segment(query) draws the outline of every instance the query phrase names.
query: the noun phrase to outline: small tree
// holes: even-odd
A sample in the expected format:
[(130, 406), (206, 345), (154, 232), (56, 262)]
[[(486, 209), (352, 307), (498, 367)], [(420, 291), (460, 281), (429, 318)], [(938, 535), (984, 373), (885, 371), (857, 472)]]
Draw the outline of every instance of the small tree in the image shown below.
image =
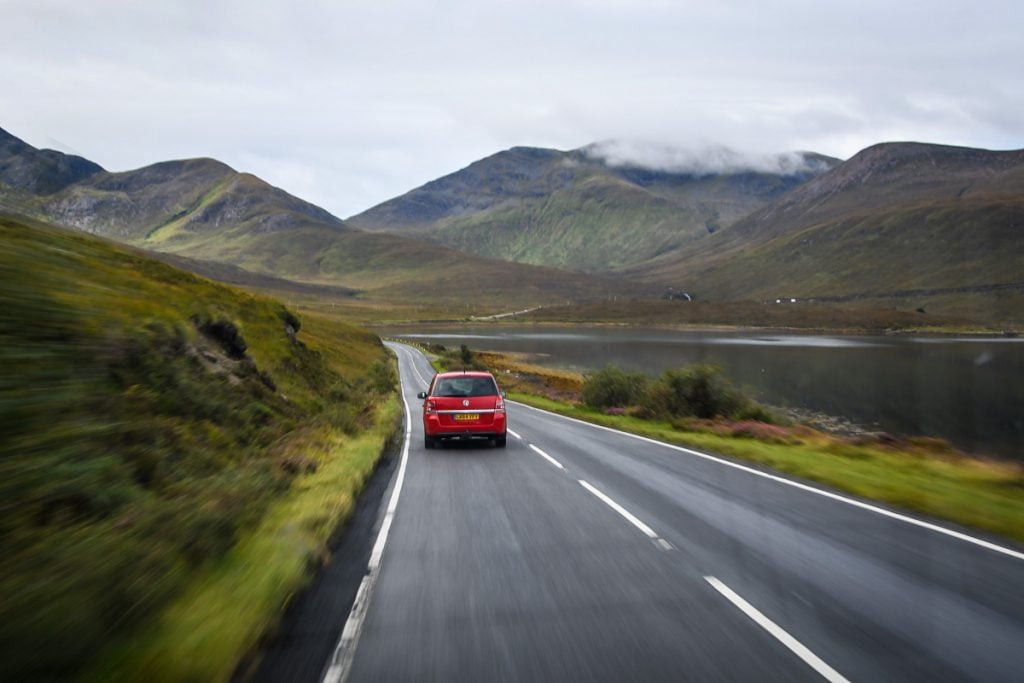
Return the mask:
[(721, 367), (713, 364), (703, 363), (683, 368), (665, 371), (657, 382), (645, 396), (644, 411), (653, 416), (713, 418), (719, 416), (731, 416), (738, 412), (746, 403), (745, 397), (735, 388), (724, 374)]
[(476, 353), (466, 345), (462, 344), (459, 349), (442, 350), (440, 354), (440, 358), (441, 366), (446, 370), (473, 370), (488, 371), (489, 369), (478, 357)]
[(632, 373), (626, 372), (615, 366), (610, 364), (603, 369), (585, 377), (582, 389), (582, 399), (585, 405), (597, 408), (622, 407), (636, 405), (645, 391), (648, 381), (647, 377), (641, 373)]

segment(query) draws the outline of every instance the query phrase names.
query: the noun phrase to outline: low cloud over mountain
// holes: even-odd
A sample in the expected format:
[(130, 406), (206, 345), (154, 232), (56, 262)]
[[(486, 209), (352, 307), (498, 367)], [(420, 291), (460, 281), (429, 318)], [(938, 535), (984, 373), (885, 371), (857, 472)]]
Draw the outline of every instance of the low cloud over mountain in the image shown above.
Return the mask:
[(637, 167), (664, 172), (695, 175), (699, 176), (750, 172), (767, 173), (786, 176), (807, 173), (819, 173), (829, 168), (831, 164), (817, 155), (794, 152), (771, 154), (738, 151), (722, 145), (709, 145), (689, 147), (675, 147), (648, 141), (616, 139), (595, 143), (584, 148), (586, 155), (615, 167)]

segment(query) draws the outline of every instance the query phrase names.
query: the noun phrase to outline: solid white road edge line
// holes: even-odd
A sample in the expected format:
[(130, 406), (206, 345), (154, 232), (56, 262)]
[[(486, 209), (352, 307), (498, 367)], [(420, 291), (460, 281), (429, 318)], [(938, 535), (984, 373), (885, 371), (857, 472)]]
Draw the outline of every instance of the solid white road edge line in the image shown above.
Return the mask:
[(561, 470), (565, 471), (565, 467), (557, 460), (533, 444), (529, 444), (529, 448), (547, 460), (553, 465)]
[[(422, 375), (416, 367), (415, 356), (413, 350), (409, 347), (391, 342), (401, 348), (405, 349), (412, 368), (422, 384), (425, 388), (429, 388), (429, 383)], [(419, 354), (420, 357), (424, 357), (421, 352), (414, 352)]]
[(660, 537), (648, 526), (612, 499), (596, 488), (584, 480), (577, 480), (582, 486), (619, 514), (652, 540), (662, 549), (667, 551), (673, 548), (671, 544)]
[(507, 401), (517, 405), (558, 418), (571, 421), (597, 429), (614, 433), (705, 459), (711, 461), (836, 501), (955, 538), (1019, 560), (1024, 560), (1024, 553), (963, 533), (876, 506), (854, 499), (765, 472), (698, 451), (634, 434), (558, 414), (515, 401)]
[(776, 624), (718, 579), (712, 576), (704, 576), (705, 580), (739, 609), (748, 617), (779, 641), (824, 678), (831, 683), (850, 683), (847, 679), (827, 664), (809, 649)]
[(380, 530), (370, 556), (367, 573), (362, 580), (354, 603), (337, 644), (322, 679), (323, 683), (340, 683), (346, 680), (352, 665), (361, 630), (368, 608), (373, 589), (379, 572), (381, 559), (403, 486), (408, 458), (411, 436), (411, 416), (409, 406), (405, 396), (404, 383), (400, 377), (400, 390), (405, 412), (406, 425), (403, 449), (397, 477)]

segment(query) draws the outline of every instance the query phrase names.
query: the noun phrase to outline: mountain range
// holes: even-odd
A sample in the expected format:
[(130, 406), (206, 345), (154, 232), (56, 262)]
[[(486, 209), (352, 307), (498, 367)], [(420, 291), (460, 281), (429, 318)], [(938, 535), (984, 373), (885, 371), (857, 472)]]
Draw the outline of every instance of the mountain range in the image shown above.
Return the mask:
[(612, 295), (644, 295), (650, 288), (606, 277), (590, 276), (476, 256), (440, 245), (355, 228), (324, 210), (211, 158), (163, 162), (126, 172), (111, 173), (92, 162), (51, 150), (39, 150), (0, 129), (0, 209), (102, 236), (148, 250), (188, 258), (178, 265), (200, 262), (226, 263), (249, 272), (311, 285), (348, 288), (393, 301), (520, 306)]
[(911, 142), (873, 145), (844, 162), (817, 154), (800, 153), (800, 163), (775, 170), (676, 171), (603, 158), (590, 147), (570, 152), (519, 148), (501, 152), (348, 219), (354, 225), (440, 242), (478, 253), (618, 275), (712, 300), (820, 299), (836, 303), (854, 299), (886, 306), (956, 301), (958, 314), (982, 306), (1001, 319), (1020, 317), (1024, 301), (1024, 150), (996, 151)]
[(613, 271), (695, 243), (710, 234), (727, 227), (754, 210), (839, 163), (837, 159), (811, 153), (792, 154), (794, 164), (774, 171), (744, 167), (741, 159), (736, 167), (717, 170), (644, 166), (636, 162), (609, 158), (601, 144), (568, 151), (515, 146), (349, 218), (348, 223), (366, 229), (416, 237), (489, 257), (591, 272)]
[(272, 289), (317, 288), (334, 296), (360, 295), (377, 300), (503, 309), (613, 297), (656, 298), (673, 289), (703, 300), (815, 299), (842, 304), (849, 300), (889, 307), (940, 304), (962, 313), (983, 310), (989, 319), (1020, 320), (1024, 305), (1024, 151), (995, 151), (919, 143), (884, 143), (867, 148), (846, 161), (807, 152), (787, 155), (788, 164), (760, 165), (727, 164), (716, 168), (636, 161), (611, 155), (600, 144), (569, 151), (522, 147), (502, 151), (345, 220), (213, 159), (172, 161), (114, 174), (87, 160), (32, 147), (0, 129), (0, 209), (111, 238), (179, 260), (176, 264), (238, 283), (255, 277)]

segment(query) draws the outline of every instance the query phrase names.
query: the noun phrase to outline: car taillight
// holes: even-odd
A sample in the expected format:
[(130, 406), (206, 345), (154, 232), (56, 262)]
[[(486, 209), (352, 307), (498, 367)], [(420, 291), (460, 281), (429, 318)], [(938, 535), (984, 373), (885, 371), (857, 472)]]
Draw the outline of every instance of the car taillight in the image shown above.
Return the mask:
[(436, 413), (436, 403), (432, 400), (428, 400), (426, 406), (426, 411), (428, 414), (432, 414)]
[(505, 411), (503, 400), (502, 398), (498, 398), (495, 405), (495, 411), (498, 412), (498, 411), (503, 412)]

